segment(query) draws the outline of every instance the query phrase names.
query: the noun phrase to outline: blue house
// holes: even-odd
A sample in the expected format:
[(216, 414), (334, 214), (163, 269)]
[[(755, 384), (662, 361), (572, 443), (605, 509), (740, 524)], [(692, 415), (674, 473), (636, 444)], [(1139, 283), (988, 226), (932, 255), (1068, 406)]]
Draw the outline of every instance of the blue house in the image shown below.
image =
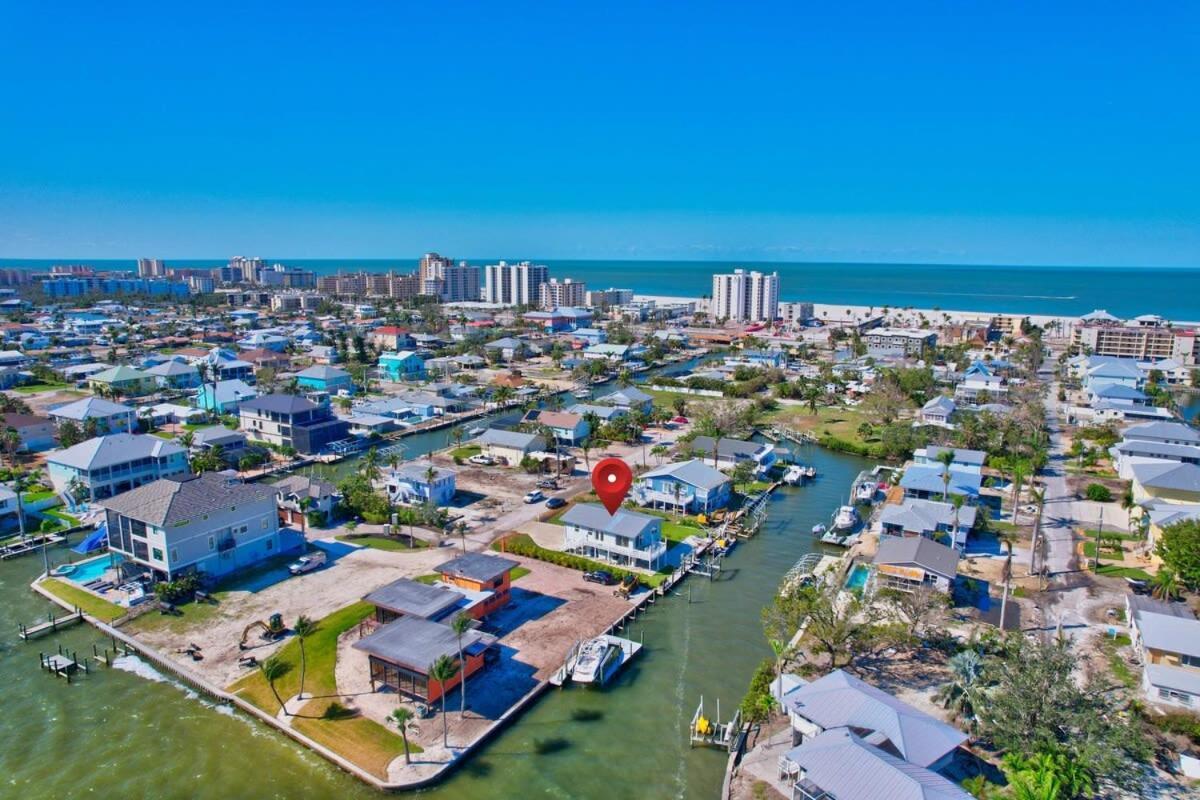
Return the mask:
[(941, 500), (946, 492), (951, 496), (956, 494), (964, 496), (968, 503), (974, 503), (979, 496), (982, 479), (981, 473), (961, 470), (952, 466), (948, 471), (949, 477), (948, 486), (944, 479), (945, 467), (940, 464), (936, 466), (928, 465), (914, 465), (907, 468), (899, 484), (903, 490), (906, 499)]
[(304, 389), (335, 394), (340, 390), (353, 391), (353, 383), (350, 373), (342, 369), (326, 365), (314, 365), (296, 374), (297, 385)]
[(605, 344), (607, 341), (607, 334), (603, 329), (591, 328), (580, 328), (575, 330), (572, 336), (575, 340), (580, 341), (587, 345)]
[(199, 371), (195, 366), (172, 359), (154, 365), (145, 370), (147, 374), (153, 376), (157, 384), (162, 388), (181, 389), (188, 389), (197, 387), (200, 382)]
[(241, 402), (247, 401), (258, 396), (256, 389), (243, 381), (234, 379), (218, 381), (215, 385), (208, 383), (202, 386), (196, 398), (196, 404), (198, 408), (222, 414), (227, 413), (236, 413)]
[(416, 463), (408, 463), (387, 474), (385, 487), (390, 503), (421, 503), (430, 502), (438, 506), (450, 505), (456, 491), (456, 476), (454, 471), (443, 468), (427, 466)]
[(406, 350), (382, 354), (379, 359), (379, 369), (389, 380), (396, 381), (410, 379), (421, 379), (425, 377), (425, 365), (423, 360), (415, 351)]
[(678, 510), (684, 513), (708, 513), (728, 506), (732, 495), (732, 482), (726, 475), (696, 459), (664, 465), (643, 474), (633, 488), (633, 497), (640, 505), (652, 508), (668, 510)]

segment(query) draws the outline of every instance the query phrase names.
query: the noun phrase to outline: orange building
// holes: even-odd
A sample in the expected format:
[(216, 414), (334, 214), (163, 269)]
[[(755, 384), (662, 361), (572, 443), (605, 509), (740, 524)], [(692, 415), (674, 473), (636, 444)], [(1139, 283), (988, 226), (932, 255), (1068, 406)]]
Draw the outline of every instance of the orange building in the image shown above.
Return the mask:
[[(401, 616), (354, 643), (353, 647), (368, 654), (372, 689), (381, 684), (421, 702), (432, 704), (485, 666), (485, 656), (496, 638), (473, 629), (462, 635), (463, 662), (459, 662), (459, 638), (449, 626), (415, 616)], [(453, 678), (441, 683), (430, 678), (432, 667), (441, 657), (447, 657), (460, 666)]]
[(444, 582), (469, 591), (491, 593), (488, 597), (467, 611), (478, 620), (506, 605), (510, 601), (511, 571), (519, 564), (513, 560), (482, 553), (467, 554), (440, 565), (436, 570)]

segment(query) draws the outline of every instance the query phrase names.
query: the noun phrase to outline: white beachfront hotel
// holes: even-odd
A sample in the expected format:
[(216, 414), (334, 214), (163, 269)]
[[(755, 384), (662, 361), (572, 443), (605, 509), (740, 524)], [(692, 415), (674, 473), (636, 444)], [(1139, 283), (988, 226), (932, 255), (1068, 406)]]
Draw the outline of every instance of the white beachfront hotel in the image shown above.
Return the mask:
[(710, 317), (738, 322), (762, 322), (774, 320), (778, 315), (779, 278), (777, 272), (769, 275), (755, 271), (748, 272), (737, 268), (732, 274), (714, 274), (713, 279), (712, 299), (710, 306)]

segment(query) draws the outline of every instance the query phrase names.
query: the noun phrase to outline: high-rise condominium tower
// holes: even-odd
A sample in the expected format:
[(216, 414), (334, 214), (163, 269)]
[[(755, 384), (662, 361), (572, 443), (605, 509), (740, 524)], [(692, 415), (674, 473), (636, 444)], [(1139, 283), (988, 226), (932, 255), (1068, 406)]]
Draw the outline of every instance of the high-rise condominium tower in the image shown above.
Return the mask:
[(714, 274), (710, 316), (716, 319), (726, 319), (739, 322), (758, 322), (774, 320), (778, 315), (779, 280), (777, 272), (768, 275), (754, 271), (748, 272), (738, 268), (731, 274)]

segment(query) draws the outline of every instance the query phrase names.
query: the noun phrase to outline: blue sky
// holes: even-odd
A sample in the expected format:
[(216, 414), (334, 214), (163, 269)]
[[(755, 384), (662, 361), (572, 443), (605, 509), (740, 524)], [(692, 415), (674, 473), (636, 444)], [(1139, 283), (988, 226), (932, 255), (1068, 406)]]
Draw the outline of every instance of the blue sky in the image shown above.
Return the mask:
[(1200, 7), (1192, 1), (1152, 5), (1101, 2), (789, 3), (381, 3), (334, 9), (305, 3), (165, 8), (168, 4), (24, 4), (6, 1), (0, 31), (0, 257), (205, 257), (254, 252), (275, 257), (408, 257), (430, 248), (461, 256), (496, 253), (554, 258), (718, 258), (1200, 266), (1200, 106), (1194, 99), (1200, 64)]

